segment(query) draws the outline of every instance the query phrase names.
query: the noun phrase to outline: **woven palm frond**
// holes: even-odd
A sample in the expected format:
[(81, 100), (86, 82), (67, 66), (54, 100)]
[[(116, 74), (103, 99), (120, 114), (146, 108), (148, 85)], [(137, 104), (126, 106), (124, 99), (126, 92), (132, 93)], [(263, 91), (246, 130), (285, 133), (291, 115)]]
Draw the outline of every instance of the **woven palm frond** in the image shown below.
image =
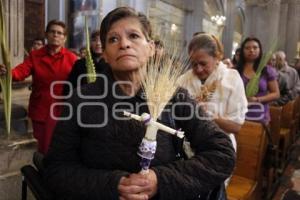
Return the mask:
[(95, 82), (96, 80), (96, 74), (94, 62), (92, 58), (92, 57), (90, 49), (90, 41), (89, 30), (87, 20), (87, 16), (85, 16), (85, 26), (86, 44), (86, 53), (87, 51), (86, 57), (86, 61), (85, 65), (87, 70), (87, 82), (90, 83)]
[(199, 102), (207, 102), (211, 100), (213, 96), (213, 95), (218, 87), (220, 86), (220, 80), (214, 80), (216, 81), (212, 81), (214, 82), (208, 85), (205, 85), (201, 86), (201, 90), (200, 94), (197, 95), (196, 100)]

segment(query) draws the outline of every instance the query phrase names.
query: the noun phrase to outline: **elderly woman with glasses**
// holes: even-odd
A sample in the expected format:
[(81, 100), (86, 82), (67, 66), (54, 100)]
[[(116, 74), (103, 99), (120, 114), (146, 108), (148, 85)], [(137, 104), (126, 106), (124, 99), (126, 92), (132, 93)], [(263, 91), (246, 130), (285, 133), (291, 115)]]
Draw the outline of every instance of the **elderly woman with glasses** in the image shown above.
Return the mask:
[[(56, 20), (52, 20), (47, 25), (45, 34), (47, 41), (47, 45), (38, 50), (31, 51), (29, 55), (24, 62), (12, 69), (12, 77), (13, 81), (22, 81), (26, 78), (32, 75), (32, 91), (30, 96), (28, 114), (32, 121), (33, 134), (38, 142), (38, 151), (45, 154), (47, 152), (49, 144), (51, 140), (54, 121), (51, 117), (51, 113), (56, 114), (59, 112), (56, 108), (50, 111), (50, 106), (58, 100), (54, 96), (62, 96), (63, 88), (63, 84), (55, 84), (56, 81), (65, 81), (68, 77), (73, 65), (78, 58), (74, 54), (64, 47), (67, 35), (67, 28), (64, 22)], [(7, 70), (5, 66), (0, 65), (0, 74), (5, 74)]]

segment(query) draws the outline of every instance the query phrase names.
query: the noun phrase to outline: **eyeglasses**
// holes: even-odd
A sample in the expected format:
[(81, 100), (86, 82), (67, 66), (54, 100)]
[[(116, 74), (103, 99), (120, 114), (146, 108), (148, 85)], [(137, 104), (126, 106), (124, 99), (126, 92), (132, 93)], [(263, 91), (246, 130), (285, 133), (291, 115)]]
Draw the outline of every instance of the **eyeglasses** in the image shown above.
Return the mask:
[(50, 33), (54, 35), (56, 34), (59, 35), (64, 35), (64, 32), (59, 31), (55, 30), (49, 30), (48, 33)]

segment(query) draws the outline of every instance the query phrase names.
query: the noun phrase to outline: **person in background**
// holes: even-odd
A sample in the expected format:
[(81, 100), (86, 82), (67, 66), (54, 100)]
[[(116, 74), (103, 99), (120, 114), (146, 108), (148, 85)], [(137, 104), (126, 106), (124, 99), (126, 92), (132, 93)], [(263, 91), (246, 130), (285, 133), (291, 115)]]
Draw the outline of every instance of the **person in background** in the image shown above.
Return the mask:
[(32, 44), (31, 51), (33, 50), (37, 50), (42, 48), (45, 44), (44, 42), (44, 38), (38, 37), (34, 39)]
[(87, 54), (86, 49), (86, 47), (81, 47), (79, 50), (79, 58), (81, 58), (81, 59), (86, 57), (86, 52)]
[[(246, 120), (260, 122), (264, 124), (268, 124), (270, 120), (269, 103), (279, 98), (280, 94), (278, 85), (277, 81), (276, 72), (271, 66), (265, 66), (259, 78), (258, 90), (257, 94), (248, 98), (248, 111), (246, 115)], [(237, 69), (243, 81), (245, 89), (246, 89), (248, 83), (254, 76), (261, 60), (263, 54), (262, 49), (261, 42), (257, 38), (253, 37), (247, 37), (243, 42), (241, 46), (240, 58), (237, 65)]]
[(235, 53), (232, 59), (233, 68), (235, 68), (236, 70), (237, 66), (238, 61), (239, 63), (240, 56), (241, 48), (237, 48), (235, 51)]
[(156, 39), (155, 41), (154, 39), (155, 48), (155, 52), (154, 57), (161, 58), (165, 55), (165, 51), (164, 46), (162, 41), (158, 39)]
[(286, 77), (284, 76), (282, 72), (279, 71), (276, 67), (276, 56), (274, 52), (269, 60), (267, 64), (275, 69), (277, 73), (277, 79), (280, 93), (280, 97), (277, 99), (271, 102), (271, 105), (274, 106), (282, 106), (289, 102), (291, 99), (292, 101), (292, 95), (290, 90), (288, 89)]
[[(96, 74), (101, 74), (103, 70), (105, 70), (107, 66), (103, 58), (102, 57), (102, 48), (100, 38), (100, 32), (101, 31), (97, 30), (91, 33), (91, 40), (90, 45), (91, 43), (90, 49), (92, 56), (92, 58), (94, 62)], [(87, 78), (85, 77), (79, 80), (80, 75), (86, 74), (87, 73), (86, 66), (86, 58), (82, 58), (78, 60), (77, 60), (74, 65), (72, 70), (68, 78), (68, 80), (71, 84), (73, 88), (77, 88), (78, 84), (78, 80), (79, 81), (81, 86), (82, 85), (87, 84)], [(68, 90), (63, 93), (68, 93)]]
[(76, 50), (78, 49), (72, 48), (68, 48), (68, 50), (74, 54), (77, 58), (78, 59), (80, 59), (80, 56), (78, 51)]
[(291, 91), (291, 95), (292, 99), (294, 99), (298, 96), (300, 95), (300, 81), (299, 76), (296, 70), (288, 65), (286, 60), (286, 56), (284, 52), (282, 51), (278, 51), (275, 53), (276, 57), (276, 61), (275, 66), (280, 73), (284, 76), (287, 81), (287, 88)]
[[(161, 123), (171, 127), (178, 126), (185, 132), (186, 137), (190, 139), (192, 147), (195, 151), (195, 155), (192, 159), (184, 160), (177, 160), (172, 136), (158, 130), (157, 141), (158, 145), (148, 173), (144, 175), (139, 173), (140, 169), (140, 158), (137, 154), (138, 148), (145, 134), (145, 125), (141, 122), (129, 119), (123, 116), (123, 109), (139, 115), (144, 112), (149, 113), (141, 85), (142, 77), (140, 71), (154, 54), (154, 43), (151, 39), (151, 27), (150, 23), (145, 15), (127, 7), (120, 7), (113, 10), (105, 16), (101, 24), (100, 35), (104, 58), (109, 65), (109, 69), (105, 74), (108, 79), (99, 79), (94, 83), (82, 86), (80, 92), (80, 98), (76, 92), (68, 102), (74, 110), (81, 108), (81, 112), (72, 115), (70, 119), (58, 122), (49, 151), (44, 160), (45, 169), (43, 176), (47, 188), (55, 194), (57, 199), (77, 199), (104, 200), (119, 199), (123, 200), (136, 199), (172, 199), (176, 200), (206, 198), (210, 195), (209, 191), (218, 186), (231, 174), (235, 163), (235, 155), (230, 140), (216, 124), (202, 118), (206, 114), (195, 106), (195, 102), (186, 95), (175, 95), (168, 105), (175, 110), (174, 116), (164, 111), (160, 118)], [(100, 98), (85, 98), (81, 95), (96, 96)], [(67, 108), (62, 112), (63, 116), (69, 112)], [(220, 199), (227, 199), (224, 194)], [(103, 92), (107, 93), (103, 97)], [(186, 94), (185, 90), (181, 91)]]
[(234, 66), (229, 58), (226, 58), (221, 61), (229, 68), (234, 68)]
[[(30, 96), (28, 114), (32, 121), (33, 134), (38, 142), (38, 151), (45, 154), (47, 151), (52, 135), (46, 134), (53, 131), (47, 131), (54, 128), (49, 122), (52, 112), (49, 110), (52, 104), (58, 101), (54, 96), (62, 96), (63, 88), (63, 84), (55, 84), (56, 81), (65, 81), (67, 78), (77, 58), (74, 54), (64, 47), (67, 34), (67, 29), (64, 22), (56, 20), (52, 20), (47, 25), (45, 33), (47, 41), (47, 45), (38, 50), (31, 51), (28, 57), (23, 62), (12, 69), (12, 77), (13, 81), (22, 81), (29, 76), (32, 75), (32, 91)], [(4, 75), (7, 71), (6, 66), (0, 65), (0, 73)], [(59, 112), (55, 110), (54, 112)]]
[(220, 42), (215, 36), (205, 33), (201, 33), (193, 37), (188, 46), (188, 52), (190, 57), (190, 61), (192, 69), (188, 70), (185, 74), (180, 77), (179, 82), (180, 86), (188, 90), (189, 94), (201, 105), (205, 108), (207, 112), (211, 115), (213, 120), (227, 133), (231, 140), (236, 151), (236, 142), (234, 134), (238, 133), (244, 121), (247, 110), (247, 100), (242, 81), (237, 71), (229, 68), (222, 62), (223, 54), (223, 47)]

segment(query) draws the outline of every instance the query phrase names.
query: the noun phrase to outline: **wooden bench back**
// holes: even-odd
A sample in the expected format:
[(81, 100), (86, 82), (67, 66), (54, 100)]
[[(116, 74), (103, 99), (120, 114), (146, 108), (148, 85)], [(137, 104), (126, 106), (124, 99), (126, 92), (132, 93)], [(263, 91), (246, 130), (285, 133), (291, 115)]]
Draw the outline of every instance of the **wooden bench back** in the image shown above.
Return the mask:
[(296, 105), (296, 109), (295, 109), (297, 114), (300, 113), (300, 94), (297, 98), (296, 96), (296, 103), (295, 101)]
[(246, 121), (237, 135), (237, 157), (236, 168), (234, 174), (235, 175), (241, 176), (252, 180), (257, 181), (261, 173), (262, 169), (262, 161), (265, 153), (266, 145), (266, 136), (265, 131), (263, 125), (259, 123)]
[(286, 104), (283, 106), (282, 114), (281, 127), (284, 128), (292, 128), (292, 127), (294, 120), (294, 109), (296, 100), (291, 100), (293, 101), (290, 101)]
[(284, 109), (280, 106), (270, 106), (270, 116), (271, 120), (270, 123), (270, 128), (272, 139), (273, 144), (279, 146), (280, 135), (281, 123), (282, 109)]
[(298, 96), (295, 101), (294, 112), (294, 118), (299, 121), (300, 113), (300, 96)]

